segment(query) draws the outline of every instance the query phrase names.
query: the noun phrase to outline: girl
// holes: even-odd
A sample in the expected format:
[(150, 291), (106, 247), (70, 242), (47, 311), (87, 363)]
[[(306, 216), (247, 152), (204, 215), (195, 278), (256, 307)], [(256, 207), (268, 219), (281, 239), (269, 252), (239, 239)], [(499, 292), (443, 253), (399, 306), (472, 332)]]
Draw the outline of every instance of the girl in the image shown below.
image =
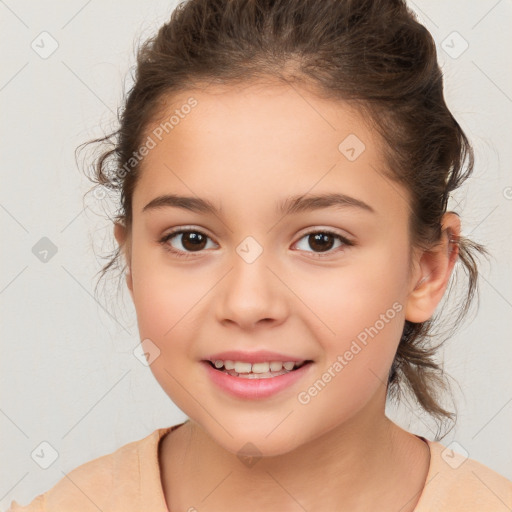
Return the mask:
[(120, 210), (113, 230), (119, 247), (104, 272), (124, 258), (127, 286), (135, 305), (143, 352), (157, 381), (188, 418), (184, 423), (163, 429), (70, 471), (56, 486), (24, 508), (13, 501), (11, 511), (278, 511), (498, 511), (512, 508), (512, 482), (451, 448), (401, 429), (385, 415), (386, 398), (399, 398), (408, 389), (423, 409), (442, 424), (454, 416), (438, 399), (445, 382), (429, 337), (434, 326), (433, 315), (447, 288), (457, 260), (470, 275), (466, 300), (459, 307), (458, 324), (471, 302), (477, 279), (476, 253), (484, 249), (460, 235), (460, 216), (446, 209), (449, 197), (472, 172), (473, 154), (468, 140), (446, 106), (434, 42), (401, 0), (190, 0), (179, 5), (168, 23), (139, 51), (135, 84), (129, 93), (112, 148), (97, 161), (95, 182), (120, 193)]

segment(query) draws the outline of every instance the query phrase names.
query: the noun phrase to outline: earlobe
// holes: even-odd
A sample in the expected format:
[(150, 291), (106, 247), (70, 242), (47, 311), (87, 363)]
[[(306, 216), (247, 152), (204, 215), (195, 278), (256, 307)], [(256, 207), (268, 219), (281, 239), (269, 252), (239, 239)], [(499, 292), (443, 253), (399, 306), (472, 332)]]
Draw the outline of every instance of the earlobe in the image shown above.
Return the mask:
[(131, 273), (131, 269), (130, 252), (127, 244), (129, 244), (129, 239), (126, 228), (122, 223), (116, 222), (114, 225), (114, 236), (120, 248), (122, 256), (125, 258), (127, 269), (125, 276), (127, 285), (133, 300), (133, 282)]
[(420, 323), (431, 318), (443, 296), (446, 289), (456, 261), (458, 257), (458, 243), (460, 232), (460, 221), (458, 215), (451, 211), (443, 215), (442, 224), (442, 232), (440, 241), (430, 249), (423, 251), (419, 258), (418, 271), (413, 275), (412, 289), (408, 297), (405, 312), (405, 318), (411, 322)]
[(133, 301), (133, 284), (131, 272), (131, 269), (128, 267), (126, 274), (126, 280), (127, 286), (129, 290), (131, 296)]
[(126, 227), (122, 224), (119, 222), (115, 222), (114, 225), (114, 236), (119, 246), (122, 247), (124, 244), (126, 240)]

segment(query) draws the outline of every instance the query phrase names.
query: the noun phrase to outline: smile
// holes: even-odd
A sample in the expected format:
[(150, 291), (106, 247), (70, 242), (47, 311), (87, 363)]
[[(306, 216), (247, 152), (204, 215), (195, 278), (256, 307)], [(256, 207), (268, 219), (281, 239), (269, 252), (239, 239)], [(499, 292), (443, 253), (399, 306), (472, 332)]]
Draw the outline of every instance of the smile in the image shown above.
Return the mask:
[(220, 390), (238, 398), (247, 399), (260, 399), (267, 398), (293, 386), (299, 380), (307, 374), (313, 365), (311, 360), (295, 361), (272, 361), (252, 363), (248, 362), (216, 359), (217, 360), (206, 360), (202, 362), (211, 381)]
[(271, 378), (286, 374), (301, 367), (307, 361), (292, 362), (294, 361), (283, 362), (279, 361), (261, 362), (254, 363), (228, 360), (217, 360), (213, 361), (209, 361), (212, 367), (229, 375), (242, 378), (251, 379), (262, 379)]

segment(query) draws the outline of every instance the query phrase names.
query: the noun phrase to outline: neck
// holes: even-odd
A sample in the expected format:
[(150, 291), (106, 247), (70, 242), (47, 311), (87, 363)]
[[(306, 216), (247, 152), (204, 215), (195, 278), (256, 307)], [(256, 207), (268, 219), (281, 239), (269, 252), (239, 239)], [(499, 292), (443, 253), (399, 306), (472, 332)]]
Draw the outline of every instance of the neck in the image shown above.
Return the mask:
[(264, 457), (250, 464), (243, 464), (238, 456), (221, 447), (195, 422), (189, 421), (163, 440), (161, 450), (162, 483), (170, 511), (200, 509), (205, 505), (210, 510), (228, 510), (246, 511), (267, 508), (283, 511), (304, 509), (310, 512), (329, 510), (355, 511), (373, 509), (386, 510), (386, 505), (405, 512), (413, 510), (425, 481), (429, 463), (428, 445), (391, 422), (382, 411), (377, 422), (374, 413), (369, 422), (365, 412), (290, 452), (278, 456)]

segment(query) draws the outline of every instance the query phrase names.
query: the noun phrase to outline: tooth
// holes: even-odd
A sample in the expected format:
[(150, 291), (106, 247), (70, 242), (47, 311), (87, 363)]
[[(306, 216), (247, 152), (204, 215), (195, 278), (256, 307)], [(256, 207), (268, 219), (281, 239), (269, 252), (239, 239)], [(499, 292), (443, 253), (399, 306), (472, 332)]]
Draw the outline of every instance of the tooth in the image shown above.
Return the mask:
[(270, 370), (269, 369), (270, 366), (268, 362), (264, 362), (260, 363), (253, 363), (252, 366), (252, 372), (255, 373), (261, 374), (262, 373), (266, 373)]
[(238, 374), (239, 379), (240, 378), (247, 379), (264, 379), (273, 378), (278, 376), (287, 374), (288, 372), (286, 370), (282, 370), (278, 372), (269, 372), (257, 374), (258, 373)]
[(228, 360), (224, 361), (220, 360), (213, 361), (214, 366), (218, 369), (224, 368), (229, 374), (255, 374), (262, 378), (268, 378), (275, 375), (270, 375), (269, 372), (278, 373), (280, 372), (291, 371), (300, 364), (292, 361), (285, 362), (277, 361), (253, 363), (253, 364), (245, 362)]
[(251, 379), (259, 379), (263, 377), (259, 374), (251, 373), (246, 375), (246, 378)]
[(280, 371), (282, 368), (283, 367), (282, 362), (278, 361), (276, 361), (270, 363), (270, 371)]
[(251, 363), (239, 362), (238, 361), (234, 363), (234, 370), (238, 373), (250, 373), (251, 371), (251, 367), (252, 367)]

